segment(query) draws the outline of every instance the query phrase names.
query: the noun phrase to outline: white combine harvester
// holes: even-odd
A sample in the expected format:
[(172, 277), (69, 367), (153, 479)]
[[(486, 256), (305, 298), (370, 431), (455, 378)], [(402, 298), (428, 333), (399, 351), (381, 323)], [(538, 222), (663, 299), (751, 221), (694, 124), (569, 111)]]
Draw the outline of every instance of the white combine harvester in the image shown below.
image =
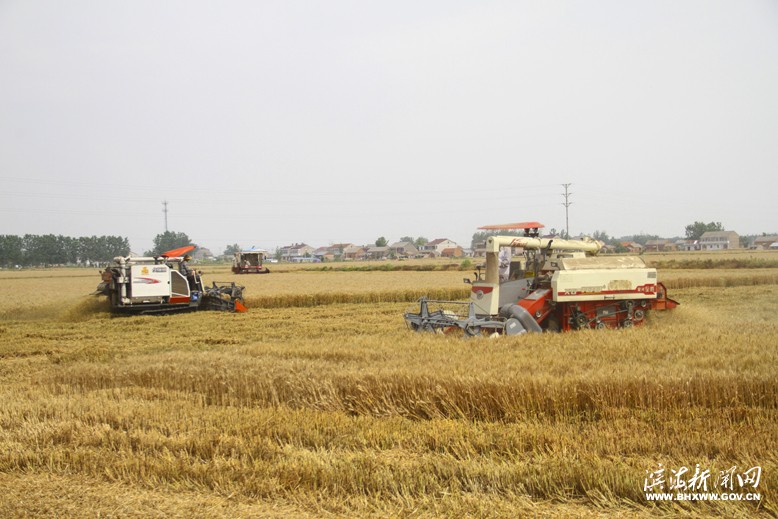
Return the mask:
[(263, 264), (267, 257), (267, 250), (252, 248), (250, 249), (242, 250), (234, 253), (232, 267), (232, 272), (236, 274), (267, 274), (271, 271)]
[(231, 282), (215, 282), (209, 287), (205, 287), (199, 273), (192, 270), (188, 272), (182, 266), (185, 254), (196, 247), (188, 246), (166, 252), (157, 257), (135, 257), (131, 256), (114, 258), (101, 273), (102, 281), (98, 286), (95, 295), (107, 295), (113, 312), (132, 314), (159, 314), (200, 310), (215, 310), (241, 312), (247, 311), (243, 301), (243, 287)]
[[(678, 303), (668, 298), (664, 285), (658, 282), (656, 269), (647, 267), (641, 258), (633, 256), (596, 257), (603, 244), (589, 238), (578, 240), (547, 239), (538, 237), (538, 229), (543, 226), (536, 222), (480, 227), (489, 230), (525, 229), (525, 237), (494, 236), (487, 238), (485, 273), (477, 272), (474, 280), (464, 280), (472, 286), (470, 302), (420, 300), (420, 313), (405, 313), (405, 321), (415, 331), (448, 332), (462, 329), (466, 335), (499, 334), (514, 335), (528, 332), (561, 331), (589, 328), (618, 328), (642, 324), (648, 311), (675, 308)], [(518, 251), (518, 257), (513, 256), (512, 251)]]

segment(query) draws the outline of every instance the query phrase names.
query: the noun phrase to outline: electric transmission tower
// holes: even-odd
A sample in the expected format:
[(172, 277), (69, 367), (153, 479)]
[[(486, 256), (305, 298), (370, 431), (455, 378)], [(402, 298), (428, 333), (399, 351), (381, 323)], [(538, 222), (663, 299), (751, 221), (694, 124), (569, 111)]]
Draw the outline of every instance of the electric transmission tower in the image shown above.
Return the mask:
[(561, 184), (565, 190), (563, 194), (565, 201), (561, 204), (565, 207), (566, 229), (566, 234), (565, 239), (570, 239), (569, 230), (569, 212), (568, 208), (572, 203), (569, 199), (572, 194), (569, 190), (570, 183)]
[(163, 204), (164, 221), (165, 225), (165, 231), (167, 234), (168, 230), (168, 210), (167, 205), (168, 207), (168, 203), (165, 199), (162, 204)]

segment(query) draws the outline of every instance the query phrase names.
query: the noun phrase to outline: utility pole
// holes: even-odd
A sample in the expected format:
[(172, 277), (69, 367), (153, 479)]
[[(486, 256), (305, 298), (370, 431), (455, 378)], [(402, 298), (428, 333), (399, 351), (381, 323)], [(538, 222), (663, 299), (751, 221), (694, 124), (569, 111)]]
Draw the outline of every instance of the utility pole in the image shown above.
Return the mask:
[(569, 201), (569, 197), (573, 194), (568, 191), (571, 183), (562, 184), (565, 190), (563, 194), (565, 201), (561, 204), (565, 207), (566, 229), (566, 234), (565, 239), (570, 239), (569, 230), (569, 217), (568, 208), (573, 203)]
[(167, 234), (168, 230), (168, 217), (167, 219), (168, 213), (168, 209), (167, 207), (168, 203), (165, 199), (165, 201), (163, 201), (164, 210), (163, 208), (165, 227), (165, 231)]

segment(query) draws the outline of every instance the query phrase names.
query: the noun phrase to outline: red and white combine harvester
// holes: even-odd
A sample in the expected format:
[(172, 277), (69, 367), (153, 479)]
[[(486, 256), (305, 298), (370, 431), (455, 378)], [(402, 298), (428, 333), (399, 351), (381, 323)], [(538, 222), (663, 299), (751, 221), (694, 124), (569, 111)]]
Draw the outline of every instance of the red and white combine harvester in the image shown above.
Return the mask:
[(447, 332), (461, 330), (465, 335), (498, 334), (515, 335), (528, 332), (563, 331), (591, 328), (617, 328), (643, 324), (648, 311), (671, 309), (679, 304), (668, 297), (665, 286), (657, 280), (657, 269), (647, 267), (641, 258), (634, 256), (596, 256), (603, 244), (588, 238), (573, 240), (540, 238), (538, 230), (543, 227), (538, 221), (480, 227), (486, 230), (524, 230), (524, 236), (490, 236), (486, 242), (485, 272), (478, 271), (474, 280), (464, 280), (472, 286), (470, 302), (438, 301), (421, 298), (419, 313), (405, 313), (405, 321), (415, 331)]
[(193, 245), (169, 251), (154, 257), (115, 257), (101, 273), (102, 280), (94, 294), (108, 296), (112, 311), (119, 313), (136, 314), (159, 314), (200, 310), (215, 310), (241, 312), (247, 311), (243, 301), (243, 287), (231, 282), (213, 282), (212, 286), (205, 287), (199, 273), (188, 267), (186, 254), (195, 248)]

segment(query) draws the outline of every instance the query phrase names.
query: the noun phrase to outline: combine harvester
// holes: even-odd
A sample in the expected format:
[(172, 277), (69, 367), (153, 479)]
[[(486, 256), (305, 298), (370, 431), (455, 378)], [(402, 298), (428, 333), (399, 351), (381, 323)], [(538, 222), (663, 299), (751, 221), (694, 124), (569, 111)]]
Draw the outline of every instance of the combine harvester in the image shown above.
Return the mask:
[[(487, 239), (485, 274), (479, 269), (474, 280), (464, 279), (472, 285), (470, 302), (438, 301), (421, 298), (419, 313), (405, 313), (405, 320), (410, 329), (417, 331), (444, 332), (463, 331), (466, 336), (499, 334), (514, 335), (530, 332), (579, 330), (589, 328), (624, 328), (642, 324), (649, 310), (674, 309), (679, 303), (668, 298), (665, 286), (657, 281), (657, 269), (647, 267), (640, 257), (631, 256), (596, 257), (603, 244), (589, 238), (570, 240), (539, 238), (538, 229), (544, 226), (537, 221), (480, 227), (485, 230), (524, 230), (524, 237), (492, 236)], [(521, 251), (518, 260), (512, 256), (513, 248)]]
[(213, 282), (212, 287), (204, 287), (200, 274), (191, 269), (188, 276), (182, 265), (186, 253), (194, 249), (193, 245), (166, 252), (156, 257), (115, 257), (101, 274), (103, 280), (98, 286), (95, 295), (107, 295), (113, 312), (128, 314), (162, 314), (200, 310), (212, 310), (242, 312), (247, 310), (243, 303), (243, 287), (231, 282)]
[(266, 274), (271, 273), (269, 269), (262, 264), (267, 257), (267, 250), (251, 248), (243, 251), (235, 252), (233, 259), (232, 272), (236, 274), (247, 274), (251, 273), (262, 274)]

